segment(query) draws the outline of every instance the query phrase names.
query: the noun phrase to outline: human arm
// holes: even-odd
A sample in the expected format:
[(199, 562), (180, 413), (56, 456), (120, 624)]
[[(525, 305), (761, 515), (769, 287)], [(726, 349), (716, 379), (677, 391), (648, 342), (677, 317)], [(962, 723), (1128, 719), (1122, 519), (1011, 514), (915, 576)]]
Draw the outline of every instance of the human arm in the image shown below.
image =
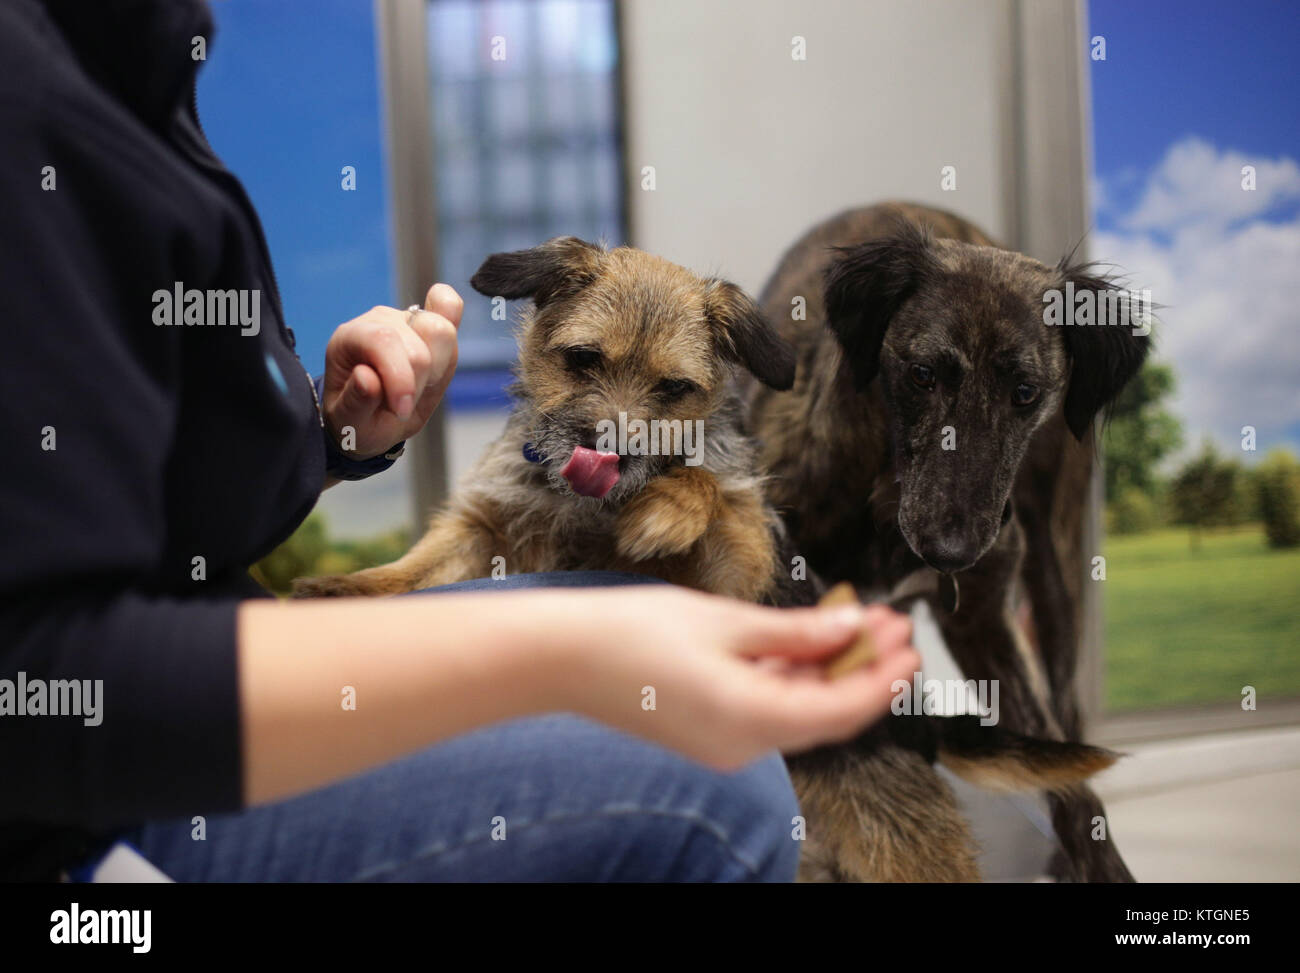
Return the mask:
[[(771, 749), (794, 750), (846, 738), (886, 711), (894, 679), (909, 678), (918, 667), (907, 619), (884, 608), (774, 610), (665, 586), (600, 590), (457, 594), (390, 599), (244, 604), (239, 615), (239, 659), (245, 801), (256, 804), (314, 788), (488, 723), (550, 711), (575, 712), (657, 742), (721, 769), (735, 768)], [(821, 677), (816, 662), (848, 645), (863, 625), (872, 632), (881, 656), (875, 664), (832, 682)], [(647, 686), (654, 690), (654, 709), (644, 707)], [(356, 709), (343, 707), (348, 691)]]

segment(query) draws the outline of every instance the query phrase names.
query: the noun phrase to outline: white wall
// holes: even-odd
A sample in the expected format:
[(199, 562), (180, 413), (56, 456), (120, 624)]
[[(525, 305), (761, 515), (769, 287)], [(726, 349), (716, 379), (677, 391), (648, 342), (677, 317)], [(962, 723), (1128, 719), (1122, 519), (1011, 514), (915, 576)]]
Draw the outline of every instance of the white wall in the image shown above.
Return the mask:
[[(751, 291), (758, 291), (785, 248), (813, 223), (851, 206), (900, 196), (957, 211), (1000, 238), (1011, 239), (1015, 232), (1014, 0), (753, 0), (734, 3), (717, 0), (623, 0), (631, 226), (635, 244), (699, 271), (723, 273)], [(940, 190), (940, 169), (948, 164), (957, 167), (957, 191)], [(653, 192), (640, 189), (641, 166), (654, 165), (657, 187)], [(807, 61), (792, 60), (792, 37), (806, 38)]]
[[(755, 293), (760, 289), (784, 249), (812, 224), (849, 206), (902, 197), (949, 209), (973, 220), (1002, 241), (1051, 259), (1070, 246), (1085, 218), (1081, 204), (1084, 158), (1070, 109), (1077, 94), (1069, 79), (1076, 0), (621, 0), (627, 136), (626, 159), (632, 243), (697, 270), (726, 276)], [(393, 477), (383, 477), (328, 492), (322, 505), (338, 532), (362, 537), (411, 520)], [(502, 413), (451, 413), (445, 439), (450, 484), (455, 483), (505, 421)], [(957, 171), (957, 191), (940, 190), (940, 169), (951, 164)], [(1030, 39), (1029, 84), (1020, 85), (1024, 60), (1016, 36)], [(641, 167), (655, 166), (656, 191), (641, 190)], [(805, 37), (807, 60), (792, 60), (792, 37)]]

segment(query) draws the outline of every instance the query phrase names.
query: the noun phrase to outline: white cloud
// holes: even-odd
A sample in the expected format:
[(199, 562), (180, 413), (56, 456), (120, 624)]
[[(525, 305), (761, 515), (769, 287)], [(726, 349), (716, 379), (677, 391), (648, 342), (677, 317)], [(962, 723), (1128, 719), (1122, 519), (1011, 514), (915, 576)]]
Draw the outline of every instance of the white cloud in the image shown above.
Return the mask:
[[(1270, 159), (1249, 156), (1237, 151), (1219, 151), (1204, 139), (1189, 137), (1171, 146), (1164, 158), (1151, 174), (1135, 209), (1122, 223), (1132, 230), (1172, 231), (1195, 225), (1221, 228), (1267, 213), (1280, 204), (1300, 199), (1300, 166), (1291, 158)], [(1254, 168), (1255, 190), (1243, 189), (1243, 169), (1248, 166)]]
[[(1258, 429), (1260, 453), (1288, 441), (1287, 428), (1300, 422), (1300, 305), (1294, 290), (1300, 283), (1300, 215), (1277, 223), (1254, 218), (1280, 200), (1300, 194), (1300, 168), (1293, 159), (1248, 163), (1240, 152), (1218, 152), (1201, 140), (1189, 139), (1174, 145), (1151, 176), (1134, 214), (1119, 224), (1127, 229), (1094, 236), (1092, 255), (1123, 268), (1137, 287), (1150, 288), (1154, 301), (1165, 305), (1157, 335), (1158, 357), (1172, 363), (1179, 381), (1173, 407), (1185, 422), (1189, 449), (1197, 447), (1202, 436), (1209, 433), (1225, 448), (1240, 449), (1240, 427), (1250, 424)], [(1227, 185), (1230, 174), (1239, 187), (1241, 164), (1257, 165), (1260, 189), (1256, 193), (1207, 190), (1206, 185)], [(1237, 197), (1261, 197), (1268, 182), (1269, 204), (1237, 202)]]

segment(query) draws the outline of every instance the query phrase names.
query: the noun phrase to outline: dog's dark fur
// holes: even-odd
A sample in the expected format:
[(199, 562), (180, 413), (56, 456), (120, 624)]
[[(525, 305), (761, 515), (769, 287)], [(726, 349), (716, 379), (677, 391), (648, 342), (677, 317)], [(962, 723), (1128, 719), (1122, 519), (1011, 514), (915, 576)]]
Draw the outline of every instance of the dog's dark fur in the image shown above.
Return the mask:
[[(779, 395), (753, 387), (747, 395), (750, 428), (762, 442), (762, 463), (771, 474), (770, 496), (785, 518), (796, 548), (826, 581), (850, 580), (861, 588), (887, 591), (903, 584), (930, 589), (929, 599), (948, 646), (967, 678), (998, 680), (1007, 728), (1036, 737), (1078, 739), (1080, 728), (1074, 681), (1083, 568), (1082, 527), (1092, 465), (1092, 419), (1139, 369), (1149, 343), (1126, 326), (1050, 327), (1044, 324), (1042, 294), (1072, 280), (1077, 291), (1118, 286), (1084, 266), (1049, 266), (1002, 248), (972, 225), (951, 214), (906, 204), (887, 204), (848, 212), (813, 229), (785, 254), (760, 303), (796, 348), (798, 368), (794, 391)], [(1111, 841), (1092, 841), (1093, 818), (1104, 813), (1090, 790), (1052, 798), (1053, 818), (1068, 861), (1057, 865), (1062, 877), (1078, 880), (1132, 880)], [(1027, 596), (1041, 661), (1014, 614), (1021, 593)], [(818, 784), (851, 792), (862, 783), (843, 778)], [(942, 449), (946, 426), (956, 431), (955, 449)], [(806, 303), (806, 321), (790, 315), (801, 297)], [(1015, 403), (1028, 385), (1030, 402)]]
[(939, 762), (961, 778), (984, 789), (1004, 793), (1048, 792), (1063, 795), (1076, 794), (1082, 781), (1115, 762), (1116, 753), (1079, 743), (1044, 740), (981, 724), (977, 716), (936, 717), (917, 714), (887, 717), (849, 743), (821, 747), (787, 761), (807, 828), (798, 877), (804, 882), (978, 882), (977, 846), (954, 793), (932, 765)]

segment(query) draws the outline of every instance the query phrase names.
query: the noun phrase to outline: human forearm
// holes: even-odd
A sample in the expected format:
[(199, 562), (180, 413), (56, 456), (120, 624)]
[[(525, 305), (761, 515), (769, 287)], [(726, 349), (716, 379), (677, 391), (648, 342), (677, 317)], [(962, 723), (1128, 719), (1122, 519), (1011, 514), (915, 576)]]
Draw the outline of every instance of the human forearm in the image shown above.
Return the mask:
[[(772, 749), (798, 749), (850, 736), (887, 710), (893, 680), (910, 677), (919, 663), (910, 646), (910, 622), (882, 607), (776, 610), (661, 585), (630, 589), (493, 593), (370, 600), (350, 599), (242, 606), (239, 622), (245, 801), (255, 804), (320, 786), (473, 728), (504, 719), (555, 710), (579, 713), (655, 741), (716, 767), (736, 768)], [(864, 627), (871, 631), (880, 655), (874, 664), (832, 682), (820, 677), (819, 661), (850, 644)], [(348, 686), (355, 692), (356, 710), (342, 708)]]
[[(562, 707), (562, 641), (549, 633), (563, 633), (562, 617), (582, 610), (573, 594), (553, 592), (498, 595), (449, 595), (394, 599), (245, 603), (238, 617), (245, 802), (257, 804), (323, 785), (488, 723)], [(355, 709), (344, 708), (347, 692), (355, 702)]]

